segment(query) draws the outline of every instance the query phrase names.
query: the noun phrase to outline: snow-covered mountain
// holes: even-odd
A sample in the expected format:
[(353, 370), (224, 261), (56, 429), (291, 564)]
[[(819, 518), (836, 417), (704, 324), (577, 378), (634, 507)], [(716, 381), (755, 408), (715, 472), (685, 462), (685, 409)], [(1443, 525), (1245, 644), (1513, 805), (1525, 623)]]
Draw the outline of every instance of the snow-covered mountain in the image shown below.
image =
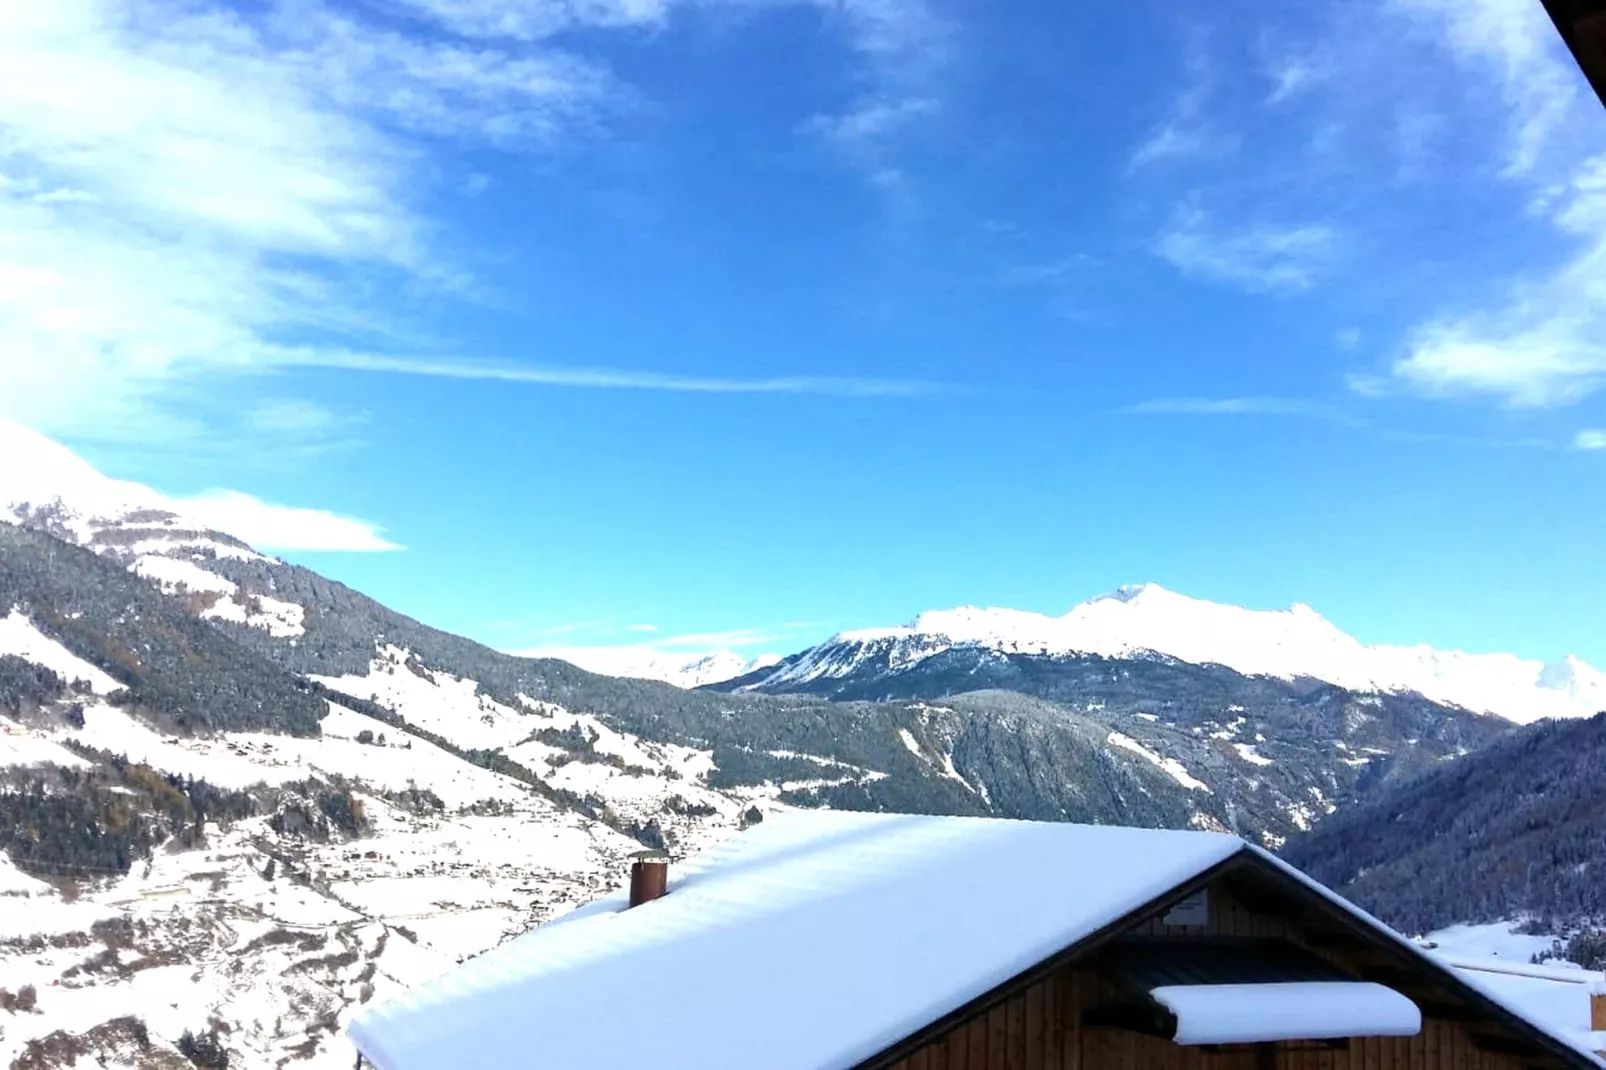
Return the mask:
[(649, 645), (623, 645), (619, 646), (587, 646), (543, 647), (509, 652), (518, 656), (559, 659), (596, 673), (609, 676), (660, 681), (687, 689), (725, 682), (765, 669), (780, 662), (781, 655), (767, 654), (751, 657), (729, 650), (690, 652), (667, 650)]
[(301, 633), (304, 607), (272, 596), (271, 592), (247, 593), (212, 566), (219, 561), (272, 562), (239, 539), (217, 530), (205, 502), (179, 502), (142, 484), (108, 478), (67, 448), (18, 423), (0, 417), (0, 522), (27, 524), (110, 557), (169, 593), (185, 596), (203, 619), (233, 621), (264, 629), (274, 636), (292, 637)]
[(818, 646), (789, 657), (771, 671), (751, 674), (740, 681), (742, 689), (774, 692), (814, 690), (817, 682), (848, 679), (872, 663), (902, 672), (935, 655), (958, 648), (1041, 657), (1084, 655), (1128, 659), (1157, 654), (1194, 664), (1220, 664), (1247, 675), (1318, 680), (1360, 692), (1415, 692), (1435, 701), (1524, 723), (1543, 718), (1587, 716), (1606, 709), (1606, 674), (1572, 656), (1549, 664), (1502, 653), (1474, 654), (1415, 646), (1364, 645), (1303, 604), (1276, 611), (1260, 611), (1191, 598), (1150, 583), (1088, 600), (1059, 617), (1008, 609), (966, 607), (923, 613), (907, 626), (843, 632)]
[[(1272, 847), (1343, 807), (1494, 739), (1503, 726), (1414, 696), (1292, 686), (1276, 678), (1347, 673), (1380, 691), (1374, 655), (1307, 609), (1261, 614), (1141, 587), (1086, 604), (1062, 618), (974, 608), (924, 615), (909, 627), (849, 633), (775, 665), (754, 665), (729, 652), (693, 657), (637, 649), (541, 651), (542, 659), (504, 655), (404, 617), (325, 577), (257, 552), (199, 504), (105, 477), (66, 449), (16, 425), (0, 424), (0, 834), (19, 813), (47, 833), (0, 854), (0, 893), (25, 906), (15, 930), (0, 925), (1, 998), (34, 1006), (0, 1038), (0, 1066), (35, 1044), (92, 1054), (107, 1066), (151, 1065), (193, 1032), (229, 1049), (239, 1067), (350, 1065), (336, 1028), (351, 1006), (483, 949), (618, 880), (626, 854), (648, 841), (689, 852), (778, 807), (819, 805), (1240, 830)], [(1530, 688), (1562, 694), (1591, 685), (1588, 665), (1531, 667)], [(737, 687), (885, 700), (865, 704), (688, 689), (734, 676)], [(184, 999), (156, 998), (158, 986), (184, 988)], [(123, 816), (102, 828), (107, 798)]]
[[(1435, 701), (1526, 723), (1543, 718), (1586, 716), (1606, 709), (1606, 673), (1571, 655), (1549, 663), (1502, 653), (1473, 654), (1428, 646), (1365, 645), (1302, 603), (1276, 611), (1254, 610), (1187, 597), (1152, 583), (1089, 599), (1058, 617), (1010, 609), (965, 607), (922, 613), (907, 626), (846, 631), (815, 647), (784, 659), (768, 656), (752, 659), (728, 650), (685, 653), (648, 645), (547, 648), (518, 652), (524, 656), (559, 658), (602, 675), (664, 681), (688, 689), (738, 680), (744, 690), (777, 692), (811, 690), (816, 682), (851, 678), (866, 663), (883, 657), (895, 668), (907, 668), (934, 654), (958, 647), (1037, 656), (1086, 655), (1121, 658), (1158, 654), (1194, 664), (1221, 664), (1244, 674), (1325, 681), (1354, 691), (1415, 692)], [(304, 607), (266, 590), (247, 591), (213, 562), (272, 562), (239, 540), (216, 530), (205, 501), (178, 502), (140, 484), (108, 478), (66, 448), (23, 426), (0, 420), (0, 520), (24, 520), (110, 556), (169, 591), (196, 600), (202, 617), (246, 624), (287, 639), (300, 633)]]
[[(1411, 695), (1364, 695), (1143, 655), (1137, 642), (1113, 662), (1065, 657), (1040, 674), (1033, 658), (979, 645), (1014, 643), (979, 611), (837, 643), (848, 672), (922, 670), (919, 687), (879, 688), (871, 702), (684, 689), (649, 680), (594, 675), (561, 660), (511, 656), (417, 622), (312, 571), (256, 552), (216, 518), (141, 486), (108, 479), (46, 438), (0, 424), (0, 993), (1, 1065), (62, 1051), (109, 1068), (172, 1064), (185, 1042), (221, 1046), (240, 1069), (350, 1066), (338, 1026), (354, 1005), (423, 978), (619, 881), (629, 853), (645, 843), (689, 853), (778, 808), (817, 806), (1225, 829), (1274, 847), (1336, 810), (1498, 738), (1504, 724)], [(830, 671), (823, 647), (742, 677)], [(668, 665), (687, 684), (745, 667), (734, 654), (698, 666)], [(194, 1065), (221, 1065), (201, 1048)]]

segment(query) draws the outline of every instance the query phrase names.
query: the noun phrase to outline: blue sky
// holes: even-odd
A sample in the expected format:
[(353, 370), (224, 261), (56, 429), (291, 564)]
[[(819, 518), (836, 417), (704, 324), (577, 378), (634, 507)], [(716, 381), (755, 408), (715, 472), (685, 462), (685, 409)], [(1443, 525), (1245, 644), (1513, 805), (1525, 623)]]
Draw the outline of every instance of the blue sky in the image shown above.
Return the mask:
[(788, 651), (838, 628), (898, 622), (923, 609), (975, 602), (1055, 612), (1120, 583), (1152, 581), (1198, 596), (1268, 608), (1304, 600), (1363, 639), (1606, 660), (1606, 120), (1533, 0), (1380, 0), (1292, 5), (992, 4), (959, 0), (277, 0), (177, 5), (64, 0), (0, 17), (0, 410), (65, 441), (108, 472), (182, 495), (222, 488), (332, 516), (273, 529), (277, 549), (416, 616), (504, 648), (641, 641)]

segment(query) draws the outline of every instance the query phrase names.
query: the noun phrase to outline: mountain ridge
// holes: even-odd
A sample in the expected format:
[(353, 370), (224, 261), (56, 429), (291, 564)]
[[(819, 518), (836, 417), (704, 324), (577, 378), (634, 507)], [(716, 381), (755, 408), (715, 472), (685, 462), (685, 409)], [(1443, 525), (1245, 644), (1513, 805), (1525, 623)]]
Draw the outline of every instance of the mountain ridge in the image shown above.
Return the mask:
[[(75, 1015), (73, 1000), (117, 979), (86, 973), (92, 963), (171, 964), (183, 1011), (150, 1004), (153, 1044), (200, 1028), (252, 1070), (319, 1053), (349, 1065), (336, 1026), (353, 1005), (408, 985), (443, 962), (478, 952), (618, 882), (629, 854), (645, 844), (688, 855), (777, 809), (813, 806), (1228, 830), (1273, 848), (1342, 810), (1505, 737), (1509, 724), (1407, 693), (1360, 693), (1320, 681), (1259, 676), (1143, 651), (1120, 657), (1033, 654), (883, 636), (850, 675), (820, 677), (812, 694), (680, 687), (589, 672), (565, 661), (514, 656), (415, 620), (310, 569), (278, 559), (128, 486), (96, 487), (93, 469), (67, 469), (80, 483), (29, 502), (8, 497), (1, 477), (0, 618), (0, 830), (14, 846), (0, 853), (0, 894), (23, 896), (28, 910), (0, 913), (0, 967), (38, 987), (40, 1016), (25, 1023), (39, 1037)], [(27, 1034), (0, 1036), (0, 1062)], [(1131, 588), (1124, 605), (1153, 596)]]
[[(556, 657), (610, 676), (656, 679), (680, 686), (779, 692), (804, 689), (817, 678), (851, 676), (858, 652), (890, 641), (899, 661), (911, 664), (953, 646), (1010, 654), (1075, 655), (1132, 658), (1160, 655), (1200, 665), (1221, 664), (1249, 676), (1320, 680), (1359, 692), (1414, 692), (1437, 702), (1526, 723), (1547, 717), (1589, 716), (1606, 708), (1606, 673), (1570, 654), (1547, 663), (1503, 653), (1475, 654), (1417, 646), (1363, 645), (1302, 602), (1281, 610), (1256, 610), (1189, 597), (1150, 583), (1130, 585), (1090, 598), (1057, 617), (1015, 609), (966, 606), (922, 612), (904, 627), (845, 629), (818, 645), (773, 661), (725, 651), (666, 652), (647, 645), (574, 647), (527, 652), (538, 657)], [(243, 595), (237, 581), (217, 578), (221, 569), (197, 568), (187, 556), (265, 564), (277, 561), (210, 527), (203, 503), (178, 501), (139, 484), (106, 477), (65, 447), (16, 423), (0, 419), (0, 454), (20, 460), (0, 470), (0, 516), (53, 531), (81, 544), (112, 552), (166, 588), (209, 600), (206, 616), (261, 626), (293, 638), (303, 612), (266, 589)]]
[(1571, 655), (1549, 663), (1508, 654), (1474, 654), (1415, 646), (1364, 645), (1301, 602), (1283, 610), (1256, 610), (1190, 598), (1154, 584), (1140, 584), (1088, 599), (1058, 618), (1014, 609), (966, 607), (923, 612), (906, 626), (845, 630), (820, 644), (783, 659), (774, 669), (752, 673), (722, 686), (761, 691), (807, 690), (817, 680), (849, 678), (876, 651), (889, 650), (891, 663), (907, 667), (947, 649), (962, 648), (1005, 654), (1134, 658), (1156, 655), (1200, 665), (1220, 664), (1246, 675), (1318, 680), (1361, 692), (1414, 692), (1432, 700), (1525, 723), (1548, 717), (1587, 716), (1606, 708), (1606, 674)]

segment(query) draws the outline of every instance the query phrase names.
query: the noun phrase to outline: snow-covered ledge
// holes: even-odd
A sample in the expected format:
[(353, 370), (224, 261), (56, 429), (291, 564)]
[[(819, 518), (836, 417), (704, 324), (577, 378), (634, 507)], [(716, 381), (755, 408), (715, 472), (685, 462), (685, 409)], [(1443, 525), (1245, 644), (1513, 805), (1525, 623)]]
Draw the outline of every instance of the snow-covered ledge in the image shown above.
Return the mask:
[(1421, 1012), (1411, 1000), (1390, 988), (1376, 983), (1344, 981), (1161, 986), (1150, 991), (1153, 998), (1177, 1017), (1175, 1043), (1189, 1045), (1251, 1043), (1293, 1040), (1313, 1040), (1368, 1036), (1413, 1036), (1421, 1031)]

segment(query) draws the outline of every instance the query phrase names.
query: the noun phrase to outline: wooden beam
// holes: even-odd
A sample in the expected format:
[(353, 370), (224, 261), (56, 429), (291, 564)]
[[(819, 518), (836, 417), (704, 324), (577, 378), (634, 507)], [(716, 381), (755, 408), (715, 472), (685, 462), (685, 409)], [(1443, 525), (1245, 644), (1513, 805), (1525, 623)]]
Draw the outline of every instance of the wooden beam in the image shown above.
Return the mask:
[(1485, 1033), (1471, 1033), (1472, 1044), (1480, 1050), (1494, 1054), (1502, 1054), (1525, 1058), (1535, 1058), (1542, 1054), (1536, 1046), (1526, 1041), (1511, 1037)]
[(1446, 1021), (1471, 1022), (1485, 1020), (1486, 1016), (1480, 1013), (1475, 1009), (1465, 1004), (1428, 997), (1414, 1000), (1425, 1017)]
[(1251, 871), (1228, 875), (1222, 882), (1229, 894), (1243, 906), (1253, 912), (1282, 918), (1297, 923), (1304, 914), (1304, 906), (1301, 900), (1254, 877)]
[(1174, 1014), (1154, 1003), (1118, 1002), (1104, 1004), (1084, 1010), (1081, 1017), (1082, 1025), (1087, 1028), (1105, 1028), (1125, 1030), (1169, 1040), (1176, 1036), (1177, 1020)]
[(1301, 933), (1306, 943), (1313, 948), (1343, 953), (1361, 953), (1369, 950), (1374, 946), (1372, 942), (1364, 940), (1351, 933), (1325, 927), (1308, 925), (1301, 928)]

